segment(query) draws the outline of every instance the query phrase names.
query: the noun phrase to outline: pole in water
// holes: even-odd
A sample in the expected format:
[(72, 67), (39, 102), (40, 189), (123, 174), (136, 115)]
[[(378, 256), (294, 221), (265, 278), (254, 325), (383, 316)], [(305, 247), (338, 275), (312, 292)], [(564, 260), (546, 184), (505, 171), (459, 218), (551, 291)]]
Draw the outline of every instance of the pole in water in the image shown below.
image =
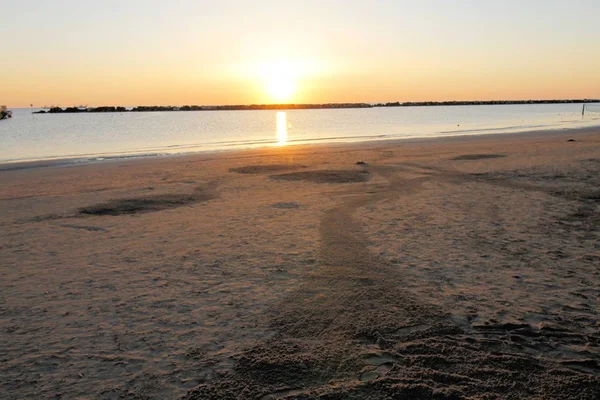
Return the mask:
[(582, 111), (582, 118), (584, 116), (585, 112), (585, 104), (583, 104)]

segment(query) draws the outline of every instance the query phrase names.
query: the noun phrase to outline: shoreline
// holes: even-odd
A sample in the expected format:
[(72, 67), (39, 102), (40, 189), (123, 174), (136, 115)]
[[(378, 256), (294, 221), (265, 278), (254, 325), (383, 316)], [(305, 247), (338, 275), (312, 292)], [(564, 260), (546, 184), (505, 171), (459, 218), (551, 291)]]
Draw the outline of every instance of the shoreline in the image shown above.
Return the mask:
[[(143, 153), (133, 150), (129, 152), (112, 154), (93, 154), (68, 157), (59, 156), (50, 158), (28, 160), (0, 161), (0, 173), (33, 169), (88, 165), (110, 163), (124, 161), (173, 158), (258, 151), (281, 147), (275, 144), (259, 145), (255, 147), (229, 149), (225, 148), (174, 153)], [(348, 146), (352, 147), (363, 146), (369, 146), (379, 144), (406, 144), (440, 142), (440, 143), (464, 140), (483, 140), (487, 138), (494, 140), (500, 137), (510, 136), (514, 138), (541, 137), (559, 136), (567, 133), (575, 135), (594, 133), (600, 129), (600, 125), (574, 128), (562, 128), (499, 132), (487, 133), (465, 133), (454, 135), (423, 137), (409, 137), (405, 138), (375, 137), (368, 136), (358, 140), (345, 140), (337, 141), (333, 138), (327, 138), (307, 143), (288, 143), (283, 147), (300, 149), (306, 147), (313, 147)]]

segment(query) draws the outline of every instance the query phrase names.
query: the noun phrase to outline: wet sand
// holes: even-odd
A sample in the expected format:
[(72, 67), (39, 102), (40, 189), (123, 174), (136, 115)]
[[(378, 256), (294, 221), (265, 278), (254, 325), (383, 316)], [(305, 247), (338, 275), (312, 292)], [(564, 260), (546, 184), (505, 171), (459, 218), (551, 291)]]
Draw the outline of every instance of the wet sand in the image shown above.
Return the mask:
[(0, 398), (195, 399), (587, 399), (600, 398), (600, 130), (587, 130), (344, 145), (296, 146), (237, 152), (36, 168), (8, 168), (0, 171)]

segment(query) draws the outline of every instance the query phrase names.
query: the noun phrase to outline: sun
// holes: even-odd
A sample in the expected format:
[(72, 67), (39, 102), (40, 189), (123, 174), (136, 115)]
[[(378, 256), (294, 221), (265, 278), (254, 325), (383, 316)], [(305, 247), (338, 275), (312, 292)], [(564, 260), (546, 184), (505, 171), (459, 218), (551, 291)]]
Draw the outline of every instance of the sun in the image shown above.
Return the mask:
[(306, 102), (315, 89), (315, 82), (322, 77), (329, 75), (333, 72), (333, 67), (328, 62), (300, 55), (286, 55), (286, 51), (278, 50), (259, 55), (254, 59), (243, 60), (231, 65), (231, 73), (245, 83), (252, 92), (254, 102), (266, 104), (286, 104)]
[(310, 61), (300, 58), (268, 58), (266, 59), (259, 59), (242, 62), (236, 66), (235, 73), (239, 75), (242, 79), (252, 83), (258, 101), (270, 104), (284, 104), (297, 103), (303, 100), (306, 95), (307, 90), (306, 86), (311, 87), (311, 82), (316, 76), (322, 72), (322, 68), (320, 64), (315, 61)]
[(295, 79), (291, 76), (284, 73), (278, 73), (268, 78), (267, 85), (267, 90), (270, 97), (273, 101), (280, 102), (287, 102), (293, 97), (296, 92), (296, 83)]
[(280, 68), (273, 68), (267, 79), (267, 91), (272, 100), (278, 102), (285, 102), (290, 100), (296, 93), (296, 80), (289, 70), (287, 71)]
[(267, 93), (271, 101), (281, 103), (289, 102), (295, 95), (297, 90), (298, 70), (296, 64), (289, 62), (272, 62), (264, 64), (262, 71)]

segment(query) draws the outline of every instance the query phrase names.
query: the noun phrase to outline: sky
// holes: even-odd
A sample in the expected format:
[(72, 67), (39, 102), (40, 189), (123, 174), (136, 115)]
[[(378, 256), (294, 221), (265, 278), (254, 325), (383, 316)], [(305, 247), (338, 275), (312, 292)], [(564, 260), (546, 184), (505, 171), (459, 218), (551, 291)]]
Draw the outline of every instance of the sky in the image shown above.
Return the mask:
[(173, 1), (141, 0), (69, 1), (0, 0), (3, 15), (0, 21), (0, 103), (11, 107), (57, 105), (150, 105), (367, 102), (515, 99), (600, 98), (600, 1), (596, 0), (472, 0), (387, 1), (322, 0), (286, 1), (265, 0)]

